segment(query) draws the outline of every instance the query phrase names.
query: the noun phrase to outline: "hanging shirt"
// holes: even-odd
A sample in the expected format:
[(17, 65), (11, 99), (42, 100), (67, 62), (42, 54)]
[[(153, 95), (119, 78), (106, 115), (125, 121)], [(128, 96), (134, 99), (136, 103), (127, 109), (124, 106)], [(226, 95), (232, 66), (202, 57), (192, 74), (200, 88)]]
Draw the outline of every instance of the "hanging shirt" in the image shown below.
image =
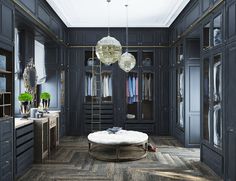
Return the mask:
[(110, 75), (109, 78), (109, 96), (112, 96), (112, 79)]
[(88, 86), (87, 84), (88, 91), (87, 89), (88, 93), (88, 94), (86, 95), (91, 96), (91, 76), (89, 74), (87, 78), (88, 82)]
[(213, 141), (214, 139), (214, 144), (218, 146), (221, 146), (222, 140), (222, 123), (221, 110), (221, 106), (222, 105), (218, 104), (214, 106), (213, 123), (214, 121), (214, 134), (213, 134), (214, 136)]
[(132, 79), (132, 87), (133, 95), (133, 99), (132, 97), (133, 102), (136, 102), (136, 83), (135, 76), (133, 76)]
[(214, 71), (214, 101), (218, 101), (221, 100), (221, 62), (218, 62), (214, 64), (213, 73)]
[(133, 95), (132, 84), (132, 77), (129, 76), (128, 80), (129, 82), (129, 97), (131, 97), (132, 99)]
[(85, 96), (89, 95), (88, 94), (88, 77), (89, 76), (85, 75)]
[(136, 79), (136, 102), (138, 102), (138, 94), (139, 96), (138, 92), (139, 88), (138, 87), (138, 77), (136, 77), (135, 81)]
[(146, 75), (142, 74), (142, 100), (145, 100), (145, 76)]

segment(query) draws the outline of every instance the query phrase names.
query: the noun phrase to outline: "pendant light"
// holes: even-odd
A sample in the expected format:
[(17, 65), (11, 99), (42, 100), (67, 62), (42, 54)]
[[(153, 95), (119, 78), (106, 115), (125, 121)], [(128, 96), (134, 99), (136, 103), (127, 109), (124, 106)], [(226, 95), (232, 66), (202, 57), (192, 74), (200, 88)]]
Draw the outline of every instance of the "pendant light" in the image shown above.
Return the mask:
[(96, 49), (96, 54), (99, 60), (103, 63), (107, 65), (114, 63), (120, 59), (122, 52), (122, 48), (120, 42), (113, 37), (110, 36), (110, 11), (109, 4), (111, 0), (107, 0), (108, 4), (108, 36), (103, 38), (97, 42)]
[(129, 72), (130, 71), (135, 67), (136, 63), (135, 57), (130, 53), (128, 53), (128, 4), (125, 5), (126, 9), (126, 24), (127, 22), (126, 31), (126, 52), (122, 54), (120, 59), (118, 61), (119, 67), (126, 72)]

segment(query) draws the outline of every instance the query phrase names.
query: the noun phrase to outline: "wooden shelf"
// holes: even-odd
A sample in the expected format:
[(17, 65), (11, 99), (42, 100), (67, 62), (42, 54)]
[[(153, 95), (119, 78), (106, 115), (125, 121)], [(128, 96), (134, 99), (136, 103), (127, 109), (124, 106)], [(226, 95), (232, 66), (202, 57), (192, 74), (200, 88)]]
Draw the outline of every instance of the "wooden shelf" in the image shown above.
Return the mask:
[(0, 69), (0, 74), (11, 74), (13, 72), (5, 70), (3, 70), (5, 69)]
[(4, 105), (0, 105), (0, 107), (8, 107), (12, 105), (10, 104), (2, 104)]
[(11, 94), (11, 92), (0, 92), (0, 94)]

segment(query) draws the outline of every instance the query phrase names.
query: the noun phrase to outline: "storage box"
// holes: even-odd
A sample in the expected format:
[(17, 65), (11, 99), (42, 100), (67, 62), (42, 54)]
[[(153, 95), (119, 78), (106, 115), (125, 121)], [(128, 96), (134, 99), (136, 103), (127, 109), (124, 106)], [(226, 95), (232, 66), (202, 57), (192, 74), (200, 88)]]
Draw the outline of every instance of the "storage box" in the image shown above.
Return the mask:
[(0, 55), (0, 69), (6, 70), (6, 56)]
[(0, 77), (0, 92), (6, 92), (6, 78), (4, 77)]

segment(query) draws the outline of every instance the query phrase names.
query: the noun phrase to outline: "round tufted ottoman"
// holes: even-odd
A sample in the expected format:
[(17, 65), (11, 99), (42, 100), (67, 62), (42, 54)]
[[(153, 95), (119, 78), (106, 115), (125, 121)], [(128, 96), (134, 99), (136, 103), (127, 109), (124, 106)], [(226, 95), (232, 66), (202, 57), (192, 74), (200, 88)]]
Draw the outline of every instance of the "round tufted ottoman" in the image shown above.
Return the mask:
[(107, 131), (100, 131), (88, 134), (89, 152), (89, 154), (93, 157), (100, 160), (113, 161), (124, 161), (135, 160), (140, 159), (146, 157), (147, 151), (148, 135), (144, 133), (136, 131), (134, 131), (120, 130), (114, 134)]

